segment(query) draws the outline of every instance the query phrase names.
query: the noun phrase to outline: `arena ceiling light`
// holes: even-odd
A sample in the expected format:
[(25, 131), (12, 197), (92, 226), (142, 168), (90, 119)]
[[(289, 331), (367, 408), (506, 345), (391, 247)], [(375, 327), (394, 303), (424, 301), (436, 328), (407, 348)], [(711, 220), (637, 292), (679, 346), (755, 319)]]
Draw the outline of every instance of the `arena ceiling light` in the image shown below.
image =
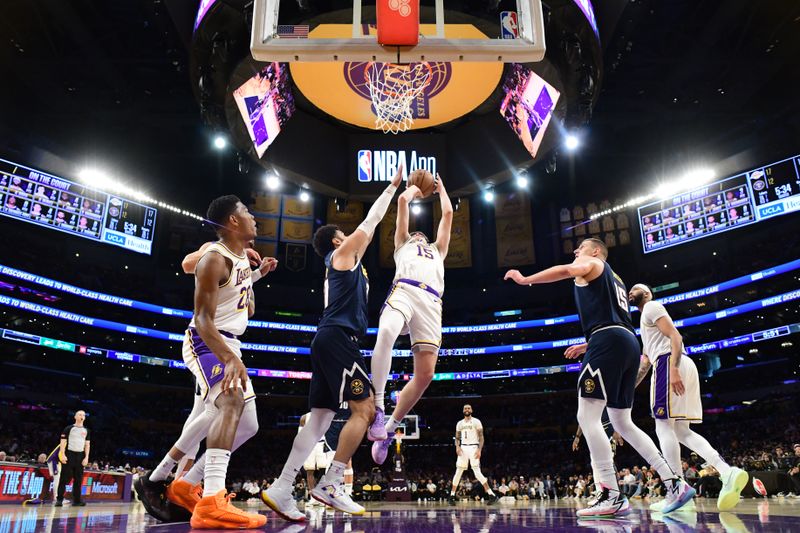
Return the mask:
[(702, 185), (714, 179), (716, 175), (712, 168), (697, 168), (686, 173), (678, 179), (667, 182), (661, 184), (654, 190), (653, 195), (660, 198), (665, 199), (683, 191), (692, 189)]
[(495, 197), (494, 193), (493, 188), (487, 188), (483, 193), (483, 198), (485, 202), (490, 203), (494, 201), (494, 197)]
[(422, 210), (421, 206), (417, 203), (413, 203), (411, 207), (411, 210), (412, 214), (417, 215), (421, 214)]
[(271, 174), (266, 177), (266, 185), (269, 190), (277, 190), (280, 186), (281, 182), (278, 176), (274, 174)]
[(305, 189), (302, 189), (299, 195), (299, 198), (301, 202), (307, 202), (310, 200), (310, 196), (309, 192)]
[(580, 145), (580, 141), (577, 135), (571, 133), (566, 135), (564, 142), (564, 147), (569, 151), (575, 151)]
[(218, 150), (222, 150), (226, 148), (227, 144), (227, 140), (224, 136), (220, 134), (216, 134), (214, 137), (213, 142), (214, 147)]
[(516, 178), (516, 184), (519, 189), (527, 189), (529, 184), (529, 180), (526, 176), (522, 175), (518, 175)]

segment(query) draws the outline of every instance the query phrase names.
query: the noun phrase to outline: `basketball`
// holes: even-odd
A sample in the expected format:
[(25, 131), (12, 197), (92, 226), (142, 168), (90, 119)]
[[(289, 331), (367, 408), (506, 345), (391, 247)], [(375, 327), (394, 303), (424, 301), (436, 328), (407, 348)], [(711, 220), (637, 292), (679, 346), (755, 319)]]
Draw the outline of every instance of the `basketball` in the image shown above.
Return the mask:
[(434, 191), (436, 187), (436, 181), (433, 175), (428, 171), (423, 169), (419, 169), (414, 171), (409, 175), (407, 183), (408, 187), (415, 185), (420, 189), (423, 198), (430, 196)]

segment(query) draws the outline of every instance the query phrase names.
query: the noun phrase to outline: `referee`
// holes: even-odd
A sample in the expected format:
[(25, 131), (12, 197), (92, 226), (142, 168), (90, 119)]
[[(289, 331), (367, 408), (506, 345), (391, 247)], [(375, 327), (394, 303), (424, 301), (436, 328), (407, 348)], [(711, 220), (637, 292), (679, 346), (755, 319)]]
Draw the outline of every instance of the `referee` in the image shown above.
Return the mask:
[(59, 460), (62, 464), (57, 491), (56, 507), (62, 506), (67, 483), (72, 479), (72, 498), (74, 506), (86, 506), (85, 502), (81, 501), (81, 488), (83, 477), (83, 469), (88, 463), (90, 447), (90, 437), (88, 428), (84, 427), (85, 413), (82, 409), (74, 414), (75, 423), (68, 426), (62, 431), (59, 452)]

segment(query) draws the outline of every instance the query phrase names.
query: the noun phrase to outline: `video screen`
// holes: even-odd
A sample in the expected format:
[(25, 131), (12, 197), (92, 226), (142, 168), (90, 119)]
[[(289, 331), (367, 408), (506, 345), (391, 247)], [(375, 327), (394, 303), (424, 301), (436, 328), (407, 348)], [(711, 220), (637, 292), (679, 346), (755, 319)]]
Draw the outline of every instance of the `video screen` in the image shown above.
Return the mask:
[(528, 68), (521, 64), (512, 64), (503, 82), (503, 88), (505, 96), (500, 107), (501, 114), (523, 143), (527, 151), (535, 158), (545, 133), (560, 94), (557, 90)]
[(233, 95), (258, 156), (260, 158), (275, 139), (295, 110), (295, 105), (289, 82), (289, 74), (288, 64), (274, 62), (268, 64), (255, 76), (251, 78), (234, 91)]

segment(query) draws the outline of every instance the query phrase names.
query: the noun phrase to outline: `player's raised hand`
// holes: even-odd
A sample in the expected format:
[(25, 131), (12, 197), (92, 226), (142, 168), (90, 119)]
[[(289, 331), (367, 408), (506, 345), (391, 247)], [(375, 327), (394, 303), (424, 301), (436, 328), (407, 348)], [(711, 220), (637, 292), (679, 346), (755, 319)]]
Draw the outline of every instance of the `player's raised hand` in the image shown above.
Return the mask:
[(247, 380), (247, 370), (241, 359), (237, 357), (233, 357), (225, 365), (223, 378), (221, 385), (223, 393), (226, 394), (230, 391), (232, 386), (234, 387), (241, 382), (243, 392), (246, 392)]
[(410, 202), (422, 195), (421, 191), (417, 185), (412, 185), (407, 187), (405, 191), (404, 190), (401, 196)]
[(674, 393), (679, 396), (685, 393), (685, 387), (683, 383), (678, 369), (673, 367), (670, 372), (670, 385)]
[(261, 261), (259, 266), (259, 270), (261, 271), (262, 276), (265, 276), (276, 269), (278, 265), (278, 259), (271, 257), (264, 257)]
[(391, 182), (392, 186), (398, 187), (400, 184), (403, 178), (404, 170), (404, 164), (400, 162), (400, 165), (398, 165), (396, 173)]
[(581, 344), (571, 345), (565, 350), (564, 355), (567, 359), (575, 359), (579, 357), (585, 353), (587, 349), (587, 343), (583, 343)]
[(512, 280), (518, 284), (523, 285), (528, 284), (524, 281), (525, 277), (517, 270), (508, 270), (504, 277), (504, 280)]
[(246, 248), (245, 253), (249, 260), (251, 268), (259, 267), (262, 263), (262, 259), (260, 255), (257, 251), (252, 248)]
[(445, 192), (444, 184), (438, 172), (435, 177), (434, 186), (434, 194), (441, 194), (444, 190)]

